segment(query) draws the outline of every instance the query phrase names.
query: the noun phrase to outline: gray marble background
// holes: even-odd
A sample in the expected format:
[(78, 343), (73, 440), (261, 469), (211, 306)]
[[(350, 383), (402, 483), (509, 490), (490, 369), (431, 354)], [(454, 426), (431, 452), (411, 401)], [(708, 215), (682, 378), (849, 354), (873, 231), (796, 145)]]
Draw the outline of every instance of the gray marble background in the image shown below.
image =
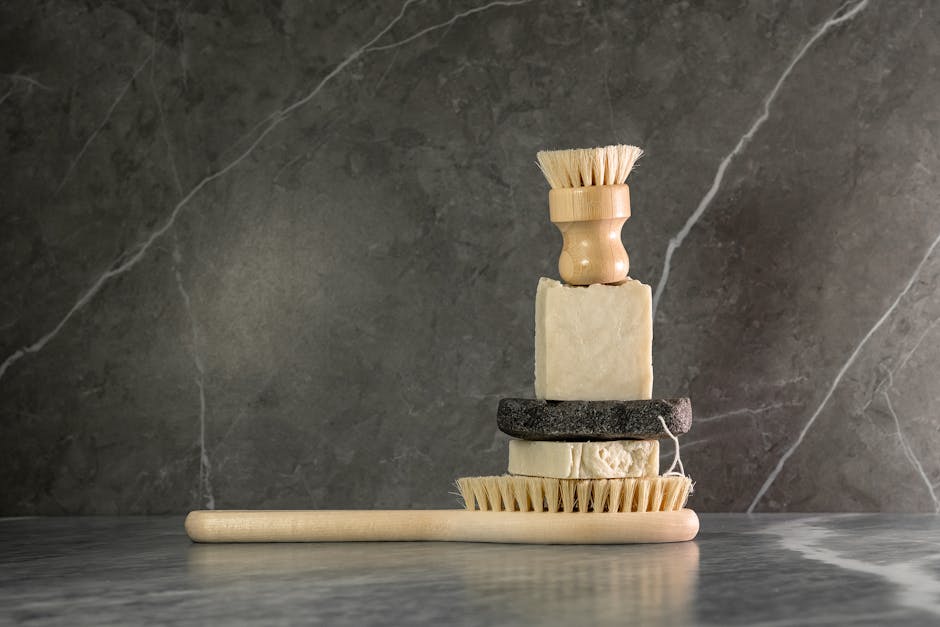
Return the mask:
[(623, 231), (635, 276), (655, 289), (655, 394), (692, 396), (696, 417), (682, 456), (698, 487), (691, 504), (700, 511), (937, 510), (940, 505), (940, 291), (940, 5), (932, 2), (489, 2), (234, 2), (19, 2), (0, 7), (0, 514), (179, 512), (195, 507), (444, 507), (454, 504), (451, 481), (458, 475), (503, 472), (507, 443), (494, 426), (497, 400), (532, 393), (534, 294), (539, 275), (554, 276), (560, 236), (547, 219), (547, 187), (533, 162), (537, 149), (626, 142), (648, 151), (630, 179), (635, 214)]

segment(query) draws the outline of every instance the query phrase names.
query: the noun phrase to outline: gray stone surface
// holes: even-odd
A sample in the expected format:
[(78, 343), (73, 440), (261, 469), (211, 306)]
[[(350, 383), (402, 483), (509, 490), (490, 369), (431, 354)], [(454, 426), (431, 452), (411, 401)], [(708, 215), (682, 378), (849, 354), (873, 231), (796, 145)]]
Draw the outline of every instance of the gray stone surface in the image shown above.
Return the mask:
[(282, 625), (624, 625), (767, 625), (875, 625), (936, 626), (940, 620), (940, 577), (934, 548), (940, 541), (940, 518), (928, 515), (702, 515), (699, 538), (691, 542), (660, 545), (608, 546), (564, 546), (423, 543), (192, 545), (183, 534), (182, 517), (0, 519), (0, 621), (36, 626), (157, 624)]
[(513, 437), (530, 440), (582, 441), (591, 440), (657, 439), (669, 436), (658, 417), (662, 417), (668, 432), (676, 436), (688, 433), (692, 423), (692, 410), (689, 398), (622, 401), (552, 401), (518, 398), (500, 399), (497, 412), (497, 426), (503, 432)]
[(480, 1), (255, 3), (8, 0), (0, 8), (0, 513), (183, 512), (192, 507), (392, 507), (445, 505), (456, 476), (499, 474), (507, 447), (492, 418), (499, 398), (532, 396), (534, 296), (539, 276), (555, 276), (560, 236), (548, 219), (547, 186), (534, 164), (536, 150), (631, 141), (648, 152), (630, 178), (633, 215), (622, 232), (634, 275), (658, 293), (654, 333), (655, 396), (694, 398), (697, 419), (681, 450), (702, 510), (936, 510), (940, 504), (939, 370), (940, 366), (940, 178), (940, 4), (926, 0), (698, 2), (568, 1), (490, 3)]

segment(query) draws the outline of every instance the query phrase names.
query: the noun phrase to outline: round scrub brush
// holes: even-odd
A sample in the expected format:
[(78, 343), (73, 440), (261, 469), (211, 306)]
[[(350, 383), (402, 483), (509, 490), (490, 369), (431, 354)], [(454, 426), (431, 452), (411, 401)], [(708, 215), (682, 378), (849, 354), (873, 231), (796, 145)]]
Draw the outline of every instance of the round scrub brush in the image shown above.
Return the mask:
[(629, 259), (620, 235), (623, 224), (631, 216), (629, 189), (625, 182), (643, 151), (638, 147), (625, 144), (586, 149), (543, 151), (537, 154), (539, 166), (552, 188), (549, 195), (550, 219), (561, 231), (564, 241), (559, 261), (559, 271), (563, 280), (572, 285), (587, 285), (597, 283), (617, 283), (626, 279), (629, 271)]

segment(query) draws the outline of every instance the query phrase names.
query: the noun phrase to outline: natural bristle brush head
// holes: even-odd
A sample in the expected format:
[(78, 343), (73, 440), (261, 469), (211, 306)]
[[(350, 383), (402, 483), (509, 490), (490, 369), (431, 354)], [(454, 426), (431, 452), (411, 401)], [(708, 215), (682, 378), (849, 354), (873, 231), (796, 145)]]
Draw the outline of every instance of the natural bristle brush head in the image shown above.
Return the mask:
[(624, 184), (638, 159), (642, 156), (643, 152), (640, 148), (630, 145), (612, 145), (608, 146), (584, 149), (541, 151), (537, 153), (538, 164), (552, 189), (557, 189)]
[(640, 512), (677, 511), (683, 508), (692, 489), (692, 479), (680, 475), (634, 478), (604, 479), (561, 479), (505, 475), (484, 477), (465, 477), (457, 480), (457, 485), (467, 510), (529, 512)]

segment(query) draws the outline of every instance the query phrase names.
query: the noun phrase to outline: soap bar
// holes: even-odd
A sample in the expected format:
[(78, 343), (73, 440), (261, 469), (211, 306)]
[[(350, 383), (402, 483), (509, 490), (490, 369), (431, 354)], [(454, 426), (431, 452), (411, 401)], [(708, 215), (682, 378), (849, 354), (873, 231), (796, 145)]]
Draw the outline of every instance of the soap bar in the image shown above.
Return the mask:
[(692, 422), (692, 410), (689, 398), (618, 401), (552, 401), (518, 398), (505, 398), (500, 400), (497, 413), (497, 425), (500, 430), (513, 437), (530, 440), (578, 441), (595, 440), (656, 439), (666, 437), (670, 434), (677, 436), (688, 432)]
[(558, 442), (519, 440), (515, 439), (509, 441), (509, 473), (516, 475), (521, 475), (573, 479), (615, 478), (657, 476), (659, 467), (659, 440), (633, 440), (598, 442)]
[(539, 280), (536, 299), (535, 390), (536, 398), (552, 400), (622, 400), (649, 399), (652, 395), (652, 312), (650, 287), (631, 278), (619, 285), (596, 284), (585, 287), (570, 286), (544, 277)]

